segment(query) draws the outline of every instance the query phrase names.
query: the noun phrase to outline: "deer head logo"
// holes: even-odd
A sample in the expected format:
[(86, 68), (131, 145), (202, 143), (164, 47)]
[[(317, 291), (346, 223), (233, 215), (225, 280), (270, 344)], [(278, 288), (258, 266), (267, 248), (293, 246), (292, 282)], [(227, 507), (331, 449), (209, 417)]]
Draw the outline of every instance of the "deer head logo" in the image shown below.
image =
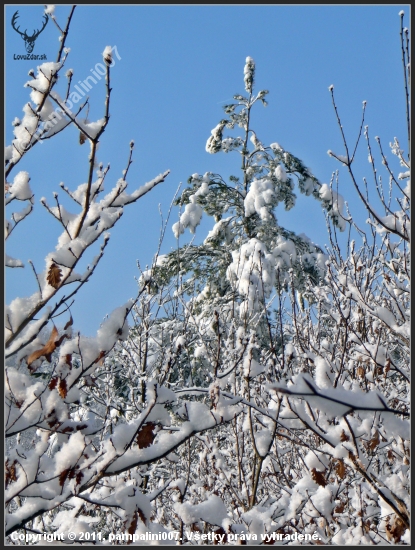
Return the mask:
[(25, 43), (25, 46), (27, 53), (32, 53), (36, 40), (39, 35), (44, 29), (48, 22), (48, 17), (45, 13), (44, 18), (44, 22), (42, 28), (39, 30), (35, 30), (30, 37), (27, 33), (27, 28), (24, 33), (19, 31), (19, 27), (16, 27), (16, 21), (18, 17), (18, 11), (16, 11), (12, 18), (11, 22), (13, 29), (21, 35)]

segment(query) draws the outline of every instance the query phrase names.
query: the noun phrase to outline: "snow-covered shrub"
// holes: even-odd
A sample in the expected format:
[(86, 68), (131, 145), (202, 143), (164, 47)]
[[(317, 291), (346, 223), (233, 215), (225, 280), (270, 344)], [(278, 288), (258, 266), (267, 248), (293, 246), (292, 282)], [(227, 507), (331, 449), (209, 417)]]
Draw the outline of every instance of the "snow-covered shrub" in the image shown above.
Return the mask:
[[(249, 57), (245, 69), (245, 83), (250, 97), (235, 96), (237, 103), (224, 107), (230, 119), (219, 122), (205, 146), (209, 153), (240, 151), (243, 163), (242, 175), (227, 182), (216, 173), (193, 174), (177, 203), (186, 207), (174, 229), (177, 236), (198, 226), (202, 212), (215, 218), (215, 224), (201, 245), (188, 244), (156, 261), (142, 276), (141, 285), (148, 290), (135, 308), (135, 324), (128, 339), (118, 345), (110, 361), (123, 377), (126, 396), (134, 385), (135, 400), (144, 399), (147, 383), (153, 378), (175, 392), (173, 426), (180, 430), (193, 406), (205, 404), (213, 417), (230, 418), (226, 413), (230, 404), (235, 407), (233, 419), (195, 436), (164, 459), (141, 469), (147, 491), (158, 496), (153, 501), (154, 518), (168, 529), (175, 529), (188, 544), (195, 543), (198, 533), (217, 533), (218, 541), (236, 544), (249, 540), (256, 544), (277, 540), (294, 533), (316, 537), (328, 545), (409, 543), (409, 267), (409, 185), (399, 183), (408, 179), (409, 161), (395, 139), (390, 148), (405, 170), (399, 175), (380, 147), (380, 159), (389, 174), (396, 207), (385, 201), (374, 153), (362, 124), (381, 200), (379, 205), (358, 187), (346, 144), (346, 155), (332, 155), (346, 166), (369, 215), (368, 231), (362, 232), (345, 209), (345, 201), (332, 184), (322, 184), (293, 156), (276, 143), (264, 148), (251, 127), (251, 105), (268, 92), (253, 95), (255, 64)], [(321, 201), (326, 212), (331, 246), (324, 253), (317, 246), (278, 225), (276, 209), (282, 201), (287, 209), (295, 204), (292, 176), (298, 176), (300, 191)], [(225, 128), (242, 127), (242, 135), (235, 138), (224, 137)], [(350, 238), (341, 246), (336, 232), (348, 229)]]
[[(90, 143), (90, 154), (86, 167), (87, 181), (74, 190), (61, 186), (74, 202), (74, 212), (68, 212), (60, 203), (58, 193), (54, 193), (55, 206), (49, 206), (43, 197), (40, 202), (61, 225), (62, 233), (58, 238), (56, 248), (46, 256), (44, 271), (38, 272), (30, 261), (39, 290), (30, 296), (25, 296), (25, 288), (5, 309), (5, 355), (6, 515), (6, 532), (11, 534), (22, 528), (52, 532), (57, 529), (78, 532), (90, 532), (98, 518), (92, 522), (80, 513), (84, 502), (79, 495), (87, 494), (93, 499), (93, 489), (111, 465), (116, 467), (117, 456), (126, 458), (126, 445), (137, 446), (131, 439), (143, 433), (148, 439), (152, 422), (165, 421), (163, 388), (154, 387), (147, 414), (136, 420), (136, 428), (111, 429), (112, 439), (103, 437), (114, 418), (114, 410), (103, 395), (93, 396), (86, 388), (94, 387), (94, 380), (105, 358), (117, 342), (128, 336), (127, 316), (134, 304), (134, 299), (115, 310), (102, 325), (94, 339), (73, 333), (73, 321), (70, 308), (80, 289), (91, 279), (109, 241), (108, 231), (120, 218), (126, 205), (133, 203), (166, 178), (167, 171), (130, 194), (126, 193), (128, 169), (131, 163), (133, 145), (131, 141), (126, 170), (110, 192), (103, 196), (103, 187), (109, 168), (97, 162), (97, 147), (109, 121), (111, 63), (106, 61), (109, 46), (104, 50), (106, 66), (106, 96), (104, 117), (96, 122), (85, 123), (86, 101), (75, 114), (67, 100), (71, 93), (72, 70), (67, 71), (68, 85), (62, 84), (65, 100), (57, 91), (70, 50), (66, 46), (68, 31), (75, 8), (71, 8), (66, 26), (61, 31), (58, 61), (40, 65), (25, 86), (31, 88), (30, 101), (25, 105), (23, 118), (14, 120), (14, 140), (5, 150), (6, 170), (5, 200), (8, 210), (21, 202), (25, 205), (21, 211), (12, 211), (5, 227), (6, 240), (20, 233), (18, 238), (39, 239), (39, 234), (24, 233), (24, 220), (31, 214), (35, 203), (28, 172), (22, 169), (13, 176), (18, 164), (23, 163), (26, 155), (42, 154), (39, 142), (51, 138), (70, 125), (77, 126), (83, 139)], [(149, 507), (146, 497), (138, 495), (125, 508), (126, 521), (132, 521), (139, 506), (145, 519)], [(101, 250), (82, 274), (75, 270), (98, 239), (102, 239)], [(127, 490), (125, 483), (118, 482), (119, 489), (113, 492), (114, 502), (123, 502)], [(6, 265), (10, 268), (23, 267), (23, 261), (6, 256)], [(52, 6), (47, 6), (45, 13), (54, 18)]]
[[(172, 544), (202, 544), (201, 535), (212, 535), (222, 544), (287, 542), (289, 536), (302, 535), (294, 543), (361, 544), (400, 544), (409, 542), (409, 268), (409, 182), (409, 161), (395, 138), (391, 146), (404, 170), (398, 175), (379, 144), (381, 161), (390, 175), (396, 207), (380, 192), (382, 214), (359, 188), (346, 145), (345, 155), (332, 155), (345, 165), (369, 213), (369, 228), (364, 234), (344, 212), (344, 201), (333, 185), (322, 185), (298, 159), (275, 142), (266, 148), (251, 127), (251, 109), (258, 100), (265, 103), (266, 90), (254, 95), (255, 63), (249, 56), (243, 72), (246, 96), (234, 95), (236, 103), (224, 106), (228, 118), (215, 127), (205, 146), (209, 153), (239, 152), (243, 171), (226, 182), (218, 173), (193, 174), (177, 203), (185, 208), (173, 228), (177, 238), (188, 229), (193, 233), (205, 213), (216, 220), (202, 245), (186, 244), (171, 254), (157, 255), (153, 266), (142, 273), (138, 298), (115, 310), (93, 339), (72, 334), (72, 317), (61, 330), (52, 324), (54, 316), (67, 308), (66, 300), (57, 296), (62, 285), (74, 285), (70, 297), (88, 280), (101, 256), (86, 274), (75, 275), (77, 258), (118, 219), (124, 205), (134, 201), (165, 177), (160, 176), (133, 194), (125, 194), (127, 171), (107, 196), (97, 201), (107, 171), (100, 167), (97, 179), (71, 193), (82, 212), (72, 215), (59, 206), (46, 208), (65, 227), (55, 254), (47, 256), (45, 273), (38, 276), (39, 294), (14, 301), (7, 310), (6, 421), (6, 476), (7, 534), (68, 532), (88, 534), (94, 542), (122, 532), (140, 544), (153, 534), (173, 535)], [(326, 211), (331, 245), (325, 252), (307, 238), (277, 225), (277, 208), (282, 202), (287, 209), (295, 207), (294, 177), (301, 192), (320, 201)], [(8, 186), (8, 200), (25, 200), (26, 208), (6, 225), (8, 235), (34, 206), (27, 173), (20, 172)], [(32, 101), (39, 101), (30, 132), (42, 124), (41, 93), (60, 104), (59, 96), (51, 92), (61, 67), (48, 66)], [(93, 132), (67, 113), (67, 123), (76, 124), (90, 142), (92, 163), (101, 129)], [(35, 144), (16, 133), (16, 150), (24, 154)], [(345, 248), (338, 245), (337, 231), (348, 228), (351, 236)], [(365, 130), (374, 176), (380, 177), (369, 139)], [(21, 159), (11, 148), (6, 151), (10, 167)], [(243, 136), (225, 137), (224, 130), (239, 127)], [(20, 260), (8, 259), (10, 267), (18, 267)], [(130, 329), (126, 320), (129, 313), (134, 318)]]

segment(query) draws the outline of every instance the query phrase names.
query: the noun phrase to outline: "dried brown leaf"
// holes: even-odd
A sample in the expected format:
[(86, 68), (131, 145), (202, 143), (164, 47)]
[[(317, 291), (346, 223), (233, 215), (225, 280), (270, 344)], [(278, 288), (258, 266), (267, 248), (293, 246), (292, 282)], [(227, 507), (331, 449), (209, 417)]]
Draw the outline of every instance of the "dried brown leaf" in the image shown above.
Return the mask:
[(80, 471), (78, 471), (76, 475), (76, 485), (80, 485), (81, 481), (83, 477), (83, 473)]
[(58, 377), (54, 376), (50, 381), (49, 386), (48, 386), (50, 390), (53, 390), (57, 385), (58, 381)]
[(346, 434), (344, 430), (342, 430), (342, 432), (340, 436), (340, 441), (345, 442), (345, 441), (349, 441), (350, 439), (350, 437)]
[(58, 418), (54, 417), (53, 418), (47, 421), (48, 426), (51, 428), (52, 428), (58, 424), (59, 424)]
[(60, 424), (57, 418), (56, 417), (56, 411), (54, 407), (47, 415), (46, 418), (49, 420), (46, 420), (46, 421), (50, 428), (51, 428), (57, 424), (60, 425)]
[(404, 523), (399, 517), (395, 517), (391, 525), (389, 522), (386, 526), (386, 528), (387, 534), (389, 539), (393, 537), (394, 538), (394, 542), (397, 543), (401, 540), (402, 535), (406, 532), (406, 527)]
[(52, 354), (55, 349), (60, 346), (63, 340), (66, 336), (65, 334), (58, 338), (58, 332), (56, 328), (57, 327), (53, 327), (51, 334), (47, 343), (40, 349), (35, 351), (28, 356), (26, 361), (29, 369), (33, 372), (35, 372), (35, 368), (31, 367), (32, 363), (41, 357), (44, 356), (46, 360), (50, 363), (52, 359)]
[(312, 474), (312, 479), (319, 485), (325, 487), (327, 484), (327, 482), (323, 472), (316, 470), (316, 468), (312, 468), (311, 472)]
[(140, 508), (137, 507), (136, 513), (137, 511), (138, 516), (145, 525), (146, 520), (145, 516), (143, 512)]
[(345, 504), (343, 503), (341, 503), (335, 507), (334, 512), (337, 513), (343, 513), (343, 512), (345, 508)]
[(66, 380), (63, 380), (59, 379), (58, 390), (59, 394), (63, 400), (66, 397), (67, 393), (67, 385)]
[(379, 444), (380, 440), (379, 433), (376, 429), (376, 431), (374, 435), (371, 439), (368, 444), (368, 448), (372, 451), (374, 451)]
[(67, 468), (60, 473), (59, 478), (59, 484), (62, 488), (64, 484), (71, 471), (71, 468)]
[(155, 438), (153, 431), (156, 425), (152, 422), (148, 422), (150, 423), (145, 424), (138, 433), (136, 439), (139, 449), (150, 447), (153, 442)]
[(62, 272), (60, 268), (54, 263), (52, 263), (48, 273), (47, 280), (47, 281), (52, 287), (56, 289), (58, 288), (62, 278)]
[(67, 364), (68, 365), (70, 370), (72, 369), (72, 354), (66, 354), (65, 357), (65, 364)]
[(356, 371), (357, 376), (360, 378), (364, 378), (365, 374), (365, 369), (361, 366), (359, 366)]
[(69, 321), (65, 324), (64, 329), (65, 330), (71, 326), (73, 325), (73, 319), (71, 315)]
[(344, 461), (341, 459), (339, 459), (336, 464), (335, 469), (337, 476), (341, 479), (343, 479), (344, 478), (346, 473), (346, 469)]
[(103, 365), (103, 363), (105, 356), (107, 352), (105, 351), (101, 351), (98, 357), (96, 358), (95, 363), (98, 363), (99, 365)]
[(75, 427), (77, 431), (78, 430), (81, 430), (86, 428), (89, 426), (86, 424), (80, 424)]
[[(135, 511), (131, 522), (127, 530), (128, 534), (132, 535), (136, 532), (138, 521), (138, 516), (137, 511)], [(127, 545), (132, 543), (132, 538), (127, 541)]]
[(11, 464), (10, 464), (8, 460), (6, 460), (5, 467), (5, 482), (7, 487), (11, 482), (13, 482), (17, 481), (16, 470), (15, 466), (17, 462), (15, 459)]
[(62, 429), (62, 433), (69, 433), (74, 431), (74, 428), (70, 426), (65, 427), (67, 428)]

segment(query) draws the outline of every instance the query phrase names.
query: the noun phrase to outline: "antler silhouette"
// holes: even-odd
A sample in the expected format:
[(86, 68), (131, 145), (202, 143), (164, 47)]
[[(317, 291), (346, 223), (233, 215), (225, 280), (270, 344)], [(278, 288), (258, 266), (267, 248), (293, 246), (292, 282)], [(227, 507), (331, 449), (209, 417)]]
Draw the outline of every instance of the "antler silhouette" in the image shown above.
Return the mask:
[(30, 53), (32, 52), (35, 44), (35, 41), (39, 35), (44, 29), (48, 22), (48, 17), (45, 13), (44, 18), (44, 22), (42, 27), (40, 30), (36, 29), (30, 37), (27, 33), (27, 28), (23, 33), (18, 29), (21, 27), (16, 27), (16, 22), (19, 16), (17, 10), (12, 18), (12, 21), (11, 21), (13, 29), (17, 32), (23, 37), (25, 44), (26, 51)]
[(34, 34), (32, 35), (31, 39), (34, 40), (36, 39), (39, 34), (43, 31), (48, 22), (48, 16), (45, 14), (44, 16), (45, 20), (43, 25), (41, 29), (40, 30), (36, 30)]
[(18, 12), (19, 11), (16, 11), (12, 18), (12, 19), (11, 23), (14, 30), (24, 37), (27, 36), (26, 31), (28, 30), (26, 29), (25, 33), (20, 32), (19, 29), (21, 27), (18, 27), (16, 28), (15, 24), (18, 17), (19, 17)]

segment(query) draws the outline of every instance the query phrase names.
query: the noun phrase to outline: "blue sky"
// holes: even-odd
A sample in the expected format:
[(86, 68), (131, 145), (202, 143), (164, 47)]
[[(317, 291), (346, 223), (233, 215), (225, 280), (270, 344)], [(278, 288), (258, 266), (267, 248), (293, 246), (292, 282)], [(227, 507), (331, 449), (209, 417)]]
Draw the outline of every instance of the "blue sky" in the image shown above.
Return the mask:
[[(166, 181), (134, 205), (128, 207), (119, 223), (111, 231), (111, 238), (104, 257), (91, 281), (81, 290), (73, 310), (75, 328), (92, 337), (106, 314), (136, 295), (137, 259), (143, 267), (151, 262), (158, 245), (160, 230), (159, 203), (165, 218), (177, 186), (193, 173), (216, 172), (226, 177), (239, 172), (240, 160), (236, 154), (209, 155), (204, 148), (211, 131), (223, 116), (222, 106), (230, 101), (235, 93), (244, 93), (243, 69), (247, 55), (256, 62), (256, 90), (269, 89), (268, 107), (257, 106), (252, 118), (252, 127), (265, 145), (276, 141), (303, 161), (323, 183), (329, 183), (333, 170), (340, 169), (340, 190), (361, 225), (367, 217), (360, 206), (345, 169), (326, 154), (328, 149), (344, 154), (328, 88), (332, 83), (347, 138), (355, 140), (359, 127), (363, 100), (367, 101), (367, 122), (372, 143), (375, 135), (381, 136), (385, 150), (396, 135), (406, 149), (405, 110), (399, 35), (399, 10), (405, 10), (405, 23), (409, 25), (409, 5), (326, 6), (318, 5), (272, 5), (77, 6), (66, 45), (71, 48), (66, 67), (74, 69), (74, 84), (90, 75), (90, 70), (102, 60), (102, 52), (106, 45), (116, 46), (120, 57), (112, 70), (111, 121), (101, 140), (97, 160), (112, 164), (105, 190), (119, 178), (128, 158), (130, 139), (136, 140), (134, 159), (128, 178), (130, 192), (167, 169), (172, 171)], [(71, 128), (37, 146), (12, 173), (12, 178), (20, 169), (30, 172), (36, 210), (11, 236), (7, 254), (21, 259), (27, 267), (6, 272), (6, 301), (35, 292), (38, 288), (27, 260), (32, 259), (38, 272), (44, 269), (44, 257), (55, 247), (61, 228), (38, 202), (43, 195), (50, 203), (62, 180), (71, 190), (87, 180), (89, 146), (79, 146), (77, 129)], [(14, 60), (14, 54), (25, 54), (23, 40), (10, 26), (11, 17), (19, 9), (21, 30), (40, 28), (44, 6), (15, 5), (5, 7), (6, 143), (12, 142), (12, 119), (22, 116), (22, 107), (29, 99), (29, 90), (24, 87), (29, 69), (36, 69), (37, 61)], [(319, 203), (298, 193), (298, 205), (289, 213), (277, 209), (278, 223), (298, 233), (304, 232), (321, 247), (328, 242), (324, 219)], [(59, 44), (57, 30), (51, 21), (37, 39), (33, 54), (46, 54), (48, 61), (55, 61)], [(105, 92), (103, 80), (91, 89), (90, 121), (103, 117)], [(359, 181), (371, 175), (364, 146), (354, 165)], [(170, 227), (178, 218), (178, 208), (174, 208), (161, 250), (164, 254), (177, 245)], [(70, 7), (58, 5), (54, 15), (64, 27)], [(197, 231), (197, 239), (203, 239), (212, 224), (205, 220)], [(188, 231), (181, 238), (181, 244), (190, 239)]]

